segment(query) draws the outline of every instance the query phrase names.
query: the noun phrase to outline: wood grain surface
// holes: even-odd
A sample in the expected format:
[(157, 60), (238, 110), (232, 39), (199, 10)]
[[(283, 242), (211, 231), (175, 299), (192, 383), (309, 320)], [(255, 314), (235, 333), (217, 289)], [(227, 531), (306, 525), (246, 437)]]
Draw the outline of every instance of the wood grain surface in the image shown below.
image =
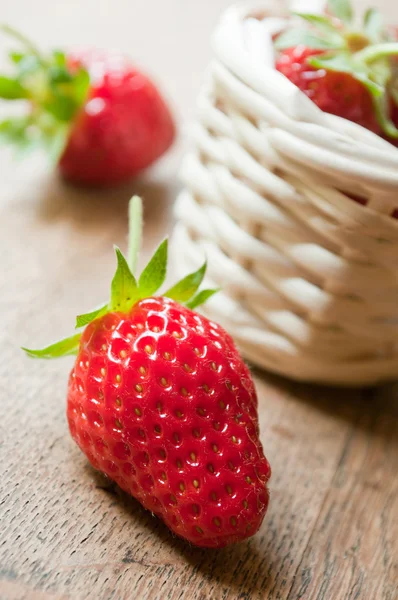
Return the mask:
[[(137, 503), (95, 473), (68, 435), (65, 413), (65, 389), (71, 360), (44, 362), (28, 360), (19, 349), (20, 344), (40, 345), (70, 331), (75, 315), (105, 299), (114, 266), (113, 242), (125, 248), (127, 228), (126, 211), (128, 198), (134, 192), (144, 195), (146, 226), (145, 256), (172, 226), (171, 207), (177, 191), (176, 172), (185, 143), (182, 138), (165, 160), (136, 182), (109, 192), (80, 190), (61, 182), (38, 155), (17, 165), (5, 149), (0, 153), (0, 307), (1, 311), (0, 346), (1, 417), (0, 422), (0, 600), (136, 600), (258, 600), (396, 600), (398, 596), (398, 386), (362, 391), (335, 390), (295, 384), (264, 373), (255, 373), (259, 396), (262, 442), (273, 468), (270, 509), (259, 533), (250, 541), (219, 551), (199, 550), (172, 536), (165, 526)], [(156, 77), (171, 98), (182, 123), (191, 118), (201, 77), (210, 56), (209, 37), (219, 12), (230, 3), (226, 0), (115, 0), (93, 0), (61, 2), (17, 0), (8, 4), (4, 17), (48, 45), (86, 42), (123, 48)], [(398, 19), (396, 0), (378, 3)]]

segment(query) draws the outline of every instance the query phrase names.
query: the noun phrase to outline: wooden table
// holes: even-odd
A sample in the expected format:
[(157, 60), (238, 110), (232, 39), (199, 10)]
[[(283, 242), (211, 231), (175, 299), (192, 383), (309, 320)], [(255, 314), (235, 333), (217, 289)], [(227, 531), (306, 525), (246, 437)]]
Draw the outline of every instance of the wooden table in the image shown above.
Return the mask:
[[(125, 246), (127, 201), (133, 191), (144, 194), (147, 253), (171, 227), (171, 205), (178, 187), (174, 179), (184, 145), (181, 141), (165, 160), (138, 181), (113, 191), (90, 192), (69, 187), (50, 174), (40, 156), (16, 165), (4, 149), (0, 157), (1, 328), (1, 474), (0, 599), (191, 600), (218, 599), (395, 600), (398, 596), (397, 548), (398, 532), (398, 387), (391, 386), (369, 391), (331, 390), (295, 384), (264, 373), (256, 373), (260, 404), (262, 441), (273, 468), (270, 510), (259, 533), (252, 540), (221, 551), (198, 550), (173, 537), (163, 524), (133, 500), (109, 485), (88, 466), (87, 461), (70, 439), (65, 418), (65, 387), (71, 360), (44, 362), (28, 360), (19, 349), (20, 344), (40, 345), (71, 330), (74, 315), (106, 298), (114, 265), (113, 242)], [(184, 0), (93, 0), (60, 2), (19, 0), (8, 4), (7, 20), (38, 37), (44, 45), (82, 42), (120, 46), (157, 77), (167, 91), (183, 121), (191, 118), (201, 75), (210, 56), (208, 40), (217, 15), (229, 0), (203, 0), (195, 3)], [(384, 7), (398, 14), (394, 0), (385, 0)]]

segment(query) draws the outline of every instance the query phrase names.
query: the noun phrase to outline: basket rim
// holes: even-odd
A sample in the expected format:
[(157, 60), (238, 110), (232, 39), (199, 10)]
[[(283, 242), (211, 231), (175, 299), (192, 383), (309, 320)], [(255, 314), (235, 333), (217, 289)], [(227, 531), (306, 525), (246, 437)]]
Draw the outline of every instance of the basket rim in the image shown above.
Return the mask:
[[(272, 50), (269, 45), (269, 30), (266, 26), (267, 15), (279, 17), (288, 16), (285, 5), (281, 7), (275, 0), (257, 0), (247, 3), (239, 2), (229, 7), (223, 14), (213, 36), (213, 49), (215, 53), (215, 60), (212, 67), (215, 79), (223, 79), (233, 85), (237, 95), (239, 85), (243, 94), (244, 89), (260, 102), (271, 104), (285, 117), (285, 124), (281, 125), (277, 122), (272, 125), (275, 135), (278, 152), (286, 153), (294, 141), (307, 143), (308, 135), (319, 139), (314, 143), (306, 145), (310, 162), (318, 162), (319, 152), (324, 155), (320, 160), (331, 173), (329, 166), (334, 169), (334, 173), (350, 181), (362, 184), (378, 193), (396, 194), (398, 189), (398, 148), (381, 137), (358, 124), (343, 118), (323, 112), (295, 85), (281, 73), (274, 68)], [(345, 155), (347, 147), (355, 160), (340, 160), (341, 155)], [(376, 156), (376, 160), (369, 156), (369, 147)], [(268, 42), (263, 42), (268, 33)]]
[[(175, 207), (177, 222), (173, 239), (177, 241), (176, 248), (184, 247), (183, 260), (186, 270), (196, 268), (204, 253), (209, 259), (208, 286), (222, 288), (224, 292), (210, 300), (206, 310), (233, 334), (245, 356), (264, 368), (298, 379), (343, 385), (371, 384), (396, 378), (398, 360), (396, 295), (398, 288), (398, 219), (392, 218), (398, 203), (398, 154), (385, 152), (391, 145), (356, 124), (323, 112), (291, 82), (274, 68), (273, 32), (285, 26), (278, 19), (266, 20), (278, 6), (273, 1), (265, 0), (232, 6), (225, 12), (216, 31), (213, 46), (215, 53), (199, 98), (197, 120), (191, 130), (195, 148), (184, 159), (181, 175), (184, 186)], [(362, 207), (361, 193), (366, 201)]]
[[(218, 24), (213, 35), (213, 47), (217, 52), (217, 38), (220, 32), (226, 28), (240, 26), (246, 21), (250, 19), (264, 20), (274, 17), (284, 19), (289, 19), (289, 11), (287, 6), (275, 0), (250, 0), (248, 3), (244, 0), (239, 0), (226, 9), (222, 13)], [(287, 89), (286, 83), (295, 90), (295, 94), (301, 105), (305, 107), (306, 118), (310, 117), (313, 122), (320, 123), (327, 129), (336, 130), (336, 124), (343, 124), (344, 129), (349, 129), (353, 131), (361, 132), (362, 136), (366, 135), (367, 141), (372, 142), (379, 147), (381, 151), (388, 152), (396, 154), (398, 159), (398, 148), (377, 134), (370, 131), (358, 124), (341, 117), (329, 114), (324, 112), (320, 109), (311, 101), (307, 97), (303, 92), (282, 74), (272, 69), (279, 77), (280, 82), (284, 80), (283, 86)], [(264, 69), (271, 68), (264, 64)], [(346, 133), (347, 138), (352, 137)], [(311, 111), (312, 115), (308, 115)]]

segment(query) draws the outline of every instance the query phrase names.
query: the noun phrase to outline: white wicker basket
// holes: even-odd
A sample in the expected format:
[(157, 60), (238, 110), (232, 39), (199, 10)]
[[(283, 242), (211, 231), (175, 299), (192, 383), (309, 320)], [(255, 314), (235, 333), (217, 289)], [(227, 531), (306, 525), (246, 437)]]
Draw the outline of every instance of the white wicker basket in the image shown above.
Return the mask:
[[(198, 266), (205, 254), (208, 259), (209, 282), (223, 290), (211, 299), (204, 310), (207, 315), (221, 323), (235, 338), (244, 356), (257, 365), (298, 380), (345, 385), (366, 385), (397, 378), (398, 372), (398, 220), (390, 216), (398, 207), (398, 150), (372, 133), (346, 120), (323, 113), (303, 94), (274, 68), (271, 34), (281, 27), (277, 3), (263, 3), (237, 5), (224, 15), (214, 37), (214, 59), (199, 101), (198, 121), (193, 127), (194, 149), (183, 162), (182, 176), (185, 187), (176, 204), (177, 224), (174, 237), (174, 250), (178, 255), (178, 265), (184, 270)], [(355, 194), (367, 199), (365, 206), (346, 195)]]

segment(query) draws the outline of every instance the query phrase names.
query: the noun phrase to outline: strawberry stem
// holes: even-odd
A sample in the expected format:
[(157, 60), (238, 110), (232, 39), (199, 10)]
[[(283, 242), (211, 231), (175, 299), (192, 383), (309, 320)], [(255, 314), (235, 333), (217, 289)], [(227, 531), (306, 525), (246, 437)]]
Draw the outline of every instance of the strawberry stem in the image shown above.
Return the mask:
[(398, 43), (383, 43), (367, 47), (360, 51), (356, 55), (356, 59), (363, 62), (367, 63), (371, 63), (385, 57), (390, 56), (398, 55)]
[[(132, 272), (136, 267), (138, 251), (141, 243), (142, 221), (142, 200), (134, 195), (129, 204), (129, 262), (123, 255), (119, 248), (115, 247), (117, 259), (117, 268), (111, 284), (111, 290), (110, 301), (89, 312), (77, 316), (76, 323), (76, 328), (85, 327), (96, 319), (114, 311), (126, 313), (140, 300), (158, 293), (165, 280), (167, 267), (167, 239), (162, 242), (141, 274), (138, 283)], [(198, 292), (206, 271), (206, 262), (198, 270), (188, 275), (162, 295), (170, 298), (193, 309), (206, 301), (219, 290), (207, 289)], [(22, 348), (29, 356), (39, 358), (55, 358), (78, 353), (81, 331), (41, 349)]]
[(0, 24), (0, 30), (17, 40), (24, 45), (26, 49), (36, 56), (42, 63), (43, 59), (41, 53), (37, 46), (29, 39), (18, 31), (12, 27), (6, 24)]
[(134, 195), (129, 204), (129, 229), (128, 252), (128, 265), (132, 273), (135, 274), (137, 266), (138, 257), (141, 244), (143, 221), (143, 215), (142, 202), (141, 198)]
[(386, 96), (385, 94), (379, 98), (373, 97), (373, 101), (375, 108), (377, 118), (382, 127), (383, 131), (390, 137), (394, 139), (398, 139), (398, 130), (392, 120), (388, 116), (388, 110)]

